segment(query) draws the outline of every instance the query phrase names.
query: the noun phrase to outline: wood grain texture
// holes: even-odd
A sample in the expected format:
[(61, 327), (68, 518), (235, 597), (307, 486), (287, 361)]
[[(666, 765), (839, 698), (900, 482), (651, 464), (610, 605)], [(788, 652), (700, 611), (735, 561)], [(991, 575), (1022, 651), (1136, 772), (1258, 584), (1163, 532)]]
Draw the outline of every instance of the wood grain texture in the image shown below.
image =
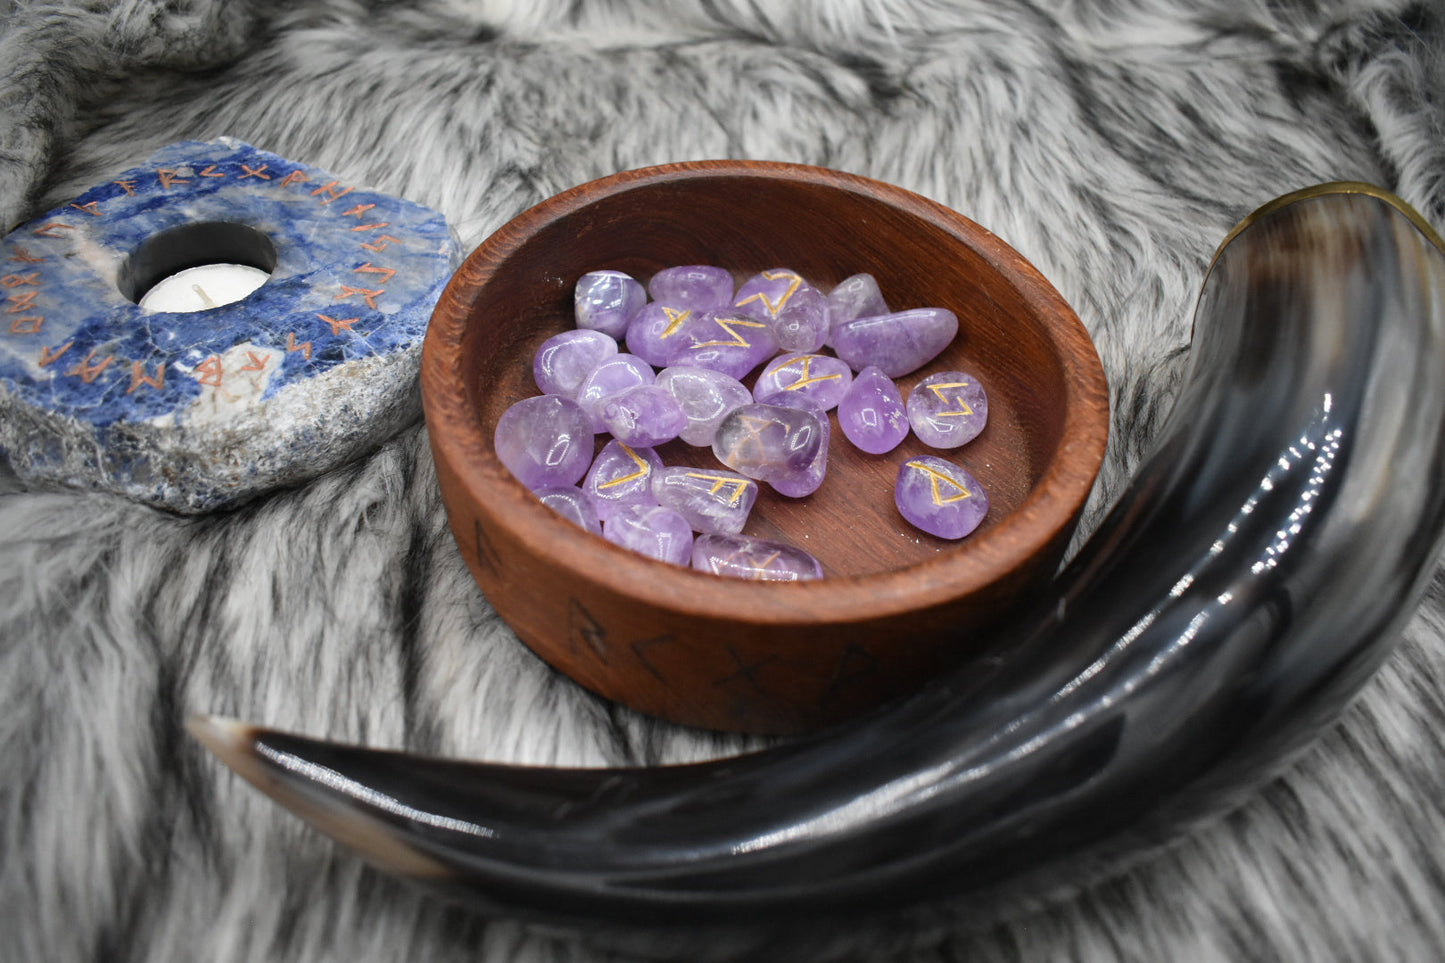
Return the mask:
[[(499, 612), (539, 655), (586, 686), (641, 710), (695, 726), (770, 733), (796, 732), (840, 719), (913, 687), (968, 650), (968, 639), (1004, 615), (1055, 569), (1102, 459), (1109, 415), (1103, 372), (1088, 336), (1071, 309), (1027, 262), (995, 236), (957, 213), (890, 185), (819, 168), (762, 162), (719, 161), (673, 165), (621, 173), (562, 193), (516, 218), (485, 241), (459, 270), (436, 309), (423, 354), (423, 397), (444, 503), (473, 575)], [(990, 392), (990, 423), (978, 440), (946, 455), (964, 464), (990, 491), (991, 510), (977, 533), (957, 543), (935, 538), (908, 526), (892, 503), (893, 480), (903, 459), (929, 450), (913, 439), (883, 457), (856, 451), (834, 425), (827, 481), (815, 495), (791, 500), (764, 488), (745, 532), (797, 544), (820, 558), (828, 577), (813, 584), (759, 584), (720, 579), (634, 555), (575, 528), (537, 502), (502, 466), (491, 445), (497, 419), (512, 403), (534, 394), (530, 360), (541, 341), (572, 326), (571, 292), (581, 273), (617, 269), (645, 279), (662, 267), (687, 263), (720, 263), (741, 278), (771, 267), (791, 267), (825, 290), (852, 273), (870, 271), (895, 309), (941, 305), (960, 316), (960, 335), (938, 359), (899, 382), (904, 391), (935, 370), (969, 370)], [(665, 463), (717, 467), (711, 452), (674, 442), (659, 449)]]

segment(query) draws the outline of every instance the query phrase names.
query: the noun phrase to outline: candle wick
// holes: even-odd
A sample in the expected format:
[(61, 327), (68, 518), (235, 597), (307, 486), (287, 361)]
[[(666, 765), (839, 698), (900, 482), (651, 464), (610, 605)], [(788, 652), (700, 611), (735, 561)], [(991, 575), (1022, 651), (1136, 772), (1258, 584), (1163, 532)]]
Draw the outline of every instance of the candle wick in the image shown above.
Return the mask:
[(202, 300), (206, 309), (214, 308), (218, 305), (211, 299), (199, 284), (192, 284), (192, 289)]

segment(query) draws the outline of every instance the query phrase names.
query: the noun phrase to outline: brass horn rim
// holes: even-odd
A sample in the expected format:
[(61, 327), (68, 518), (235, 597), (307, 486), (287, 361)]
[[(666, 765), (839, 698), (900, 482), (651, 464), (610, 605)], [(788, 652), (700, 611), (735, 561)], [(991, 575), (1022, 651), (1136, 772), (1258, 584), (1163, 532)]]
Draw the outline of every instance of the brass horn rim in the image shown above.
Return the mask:
[(1323, 183), (1300, 189), (1270, 200), (1243, 217), (1228, 233), (1217, 247), (1210, 260), (1209, 271), (1213, 269), (1223, 252), (1236, 237), (1257, 221), (1293, 204), (1325, 196), (1358, 194), (1373, 197), (1390, 205), (1410, 220), (1432, 245), (1445, 255), (1445, 238), (1411, 205), (1389, 190), (1364, 181), (1343, 180)]

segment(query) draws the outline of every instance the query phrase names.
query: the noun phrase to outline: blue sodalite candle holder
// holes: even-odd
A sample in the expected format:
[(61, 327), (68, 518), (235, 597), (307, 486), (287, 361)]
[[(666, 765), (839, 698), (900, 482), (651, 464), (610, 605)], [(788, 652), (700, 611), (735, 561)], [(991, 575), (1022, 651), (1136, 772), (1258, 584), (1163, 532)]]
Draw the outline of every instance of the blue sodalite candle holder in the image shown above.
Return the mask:
[[(0, 242), (0, 446), (21, 478), (118, 493), (186, 514), (230, 506), (271, 488), (301, 481), (337, 466), (380, 442), (417, 414), (416, 383), (422, 340), (433, 307), (459, 259), (459, 249), (442, 215), (412, 202), (364, 189), (333, 175), (228, 138), (170, 145), (136, 167), (18, 228)], [(191, 313), (149, 313), (135, 303), (153, 282), (192, 265), (237, 262), (272, 272), (265, 284), (241, 301)]]

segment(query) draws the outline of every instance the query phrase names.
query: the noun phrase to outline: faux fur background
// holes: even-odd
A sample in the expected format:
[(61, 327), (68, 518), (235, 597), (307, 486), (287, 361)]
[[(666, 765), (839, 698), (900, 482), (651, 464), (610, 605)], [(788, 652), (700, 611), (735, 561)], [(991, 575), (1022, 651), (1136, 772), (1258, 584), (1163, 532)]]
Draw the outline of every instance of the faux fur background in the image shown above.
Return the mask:
[[(1120, 491), (1168, 407), (1188, 348), (1192, 305), (1211, 253), (1237, 218), (1273, 196), (1328, 179), (1363, 178), (1398, 192), (1438, 227), (1445, 225), (1445, 12), (1436, 0), (799, 0), (449, 0), (228, 3), (223, 0), (0, 2), (0, 217), (6, 230), (175, 140), (229, 135), (442, 210), (470, 248), (513, 215), (556, 191), (615, 170), (680, 159), (747, 156), (824, 164), (897, 183), (946, 203), (1000, 234), (1033, 261), (1075, 307), (1095, 338), (1112, 386), (1114, 436), (1084, 530)], [(228, 513), (181, 519), (110, 497), (0, 483), (0, 889), (0, 961), (598, 960), (609, 955), (574, 938), (540, 935), (445, 907), (370, 869), (226, 773), (181, 732), (185, 714), (210, 711), (336, 739), (478, 758), (592, 765), (684, 760), (735, 750), (745, 741), (670, 727), (600, 701), (546, 668), (499, 623), (465, 570), (446, 527), (420, 422), (351, 467)], [(1236, 812), (1109, 881), (985, 927), (856, 944), (858, 958), (910, 960), (1437, 960), (1445, 956), (1445, 586), (1439, 578), (1397, 652), (1360, 699), (1305, 757)]]

